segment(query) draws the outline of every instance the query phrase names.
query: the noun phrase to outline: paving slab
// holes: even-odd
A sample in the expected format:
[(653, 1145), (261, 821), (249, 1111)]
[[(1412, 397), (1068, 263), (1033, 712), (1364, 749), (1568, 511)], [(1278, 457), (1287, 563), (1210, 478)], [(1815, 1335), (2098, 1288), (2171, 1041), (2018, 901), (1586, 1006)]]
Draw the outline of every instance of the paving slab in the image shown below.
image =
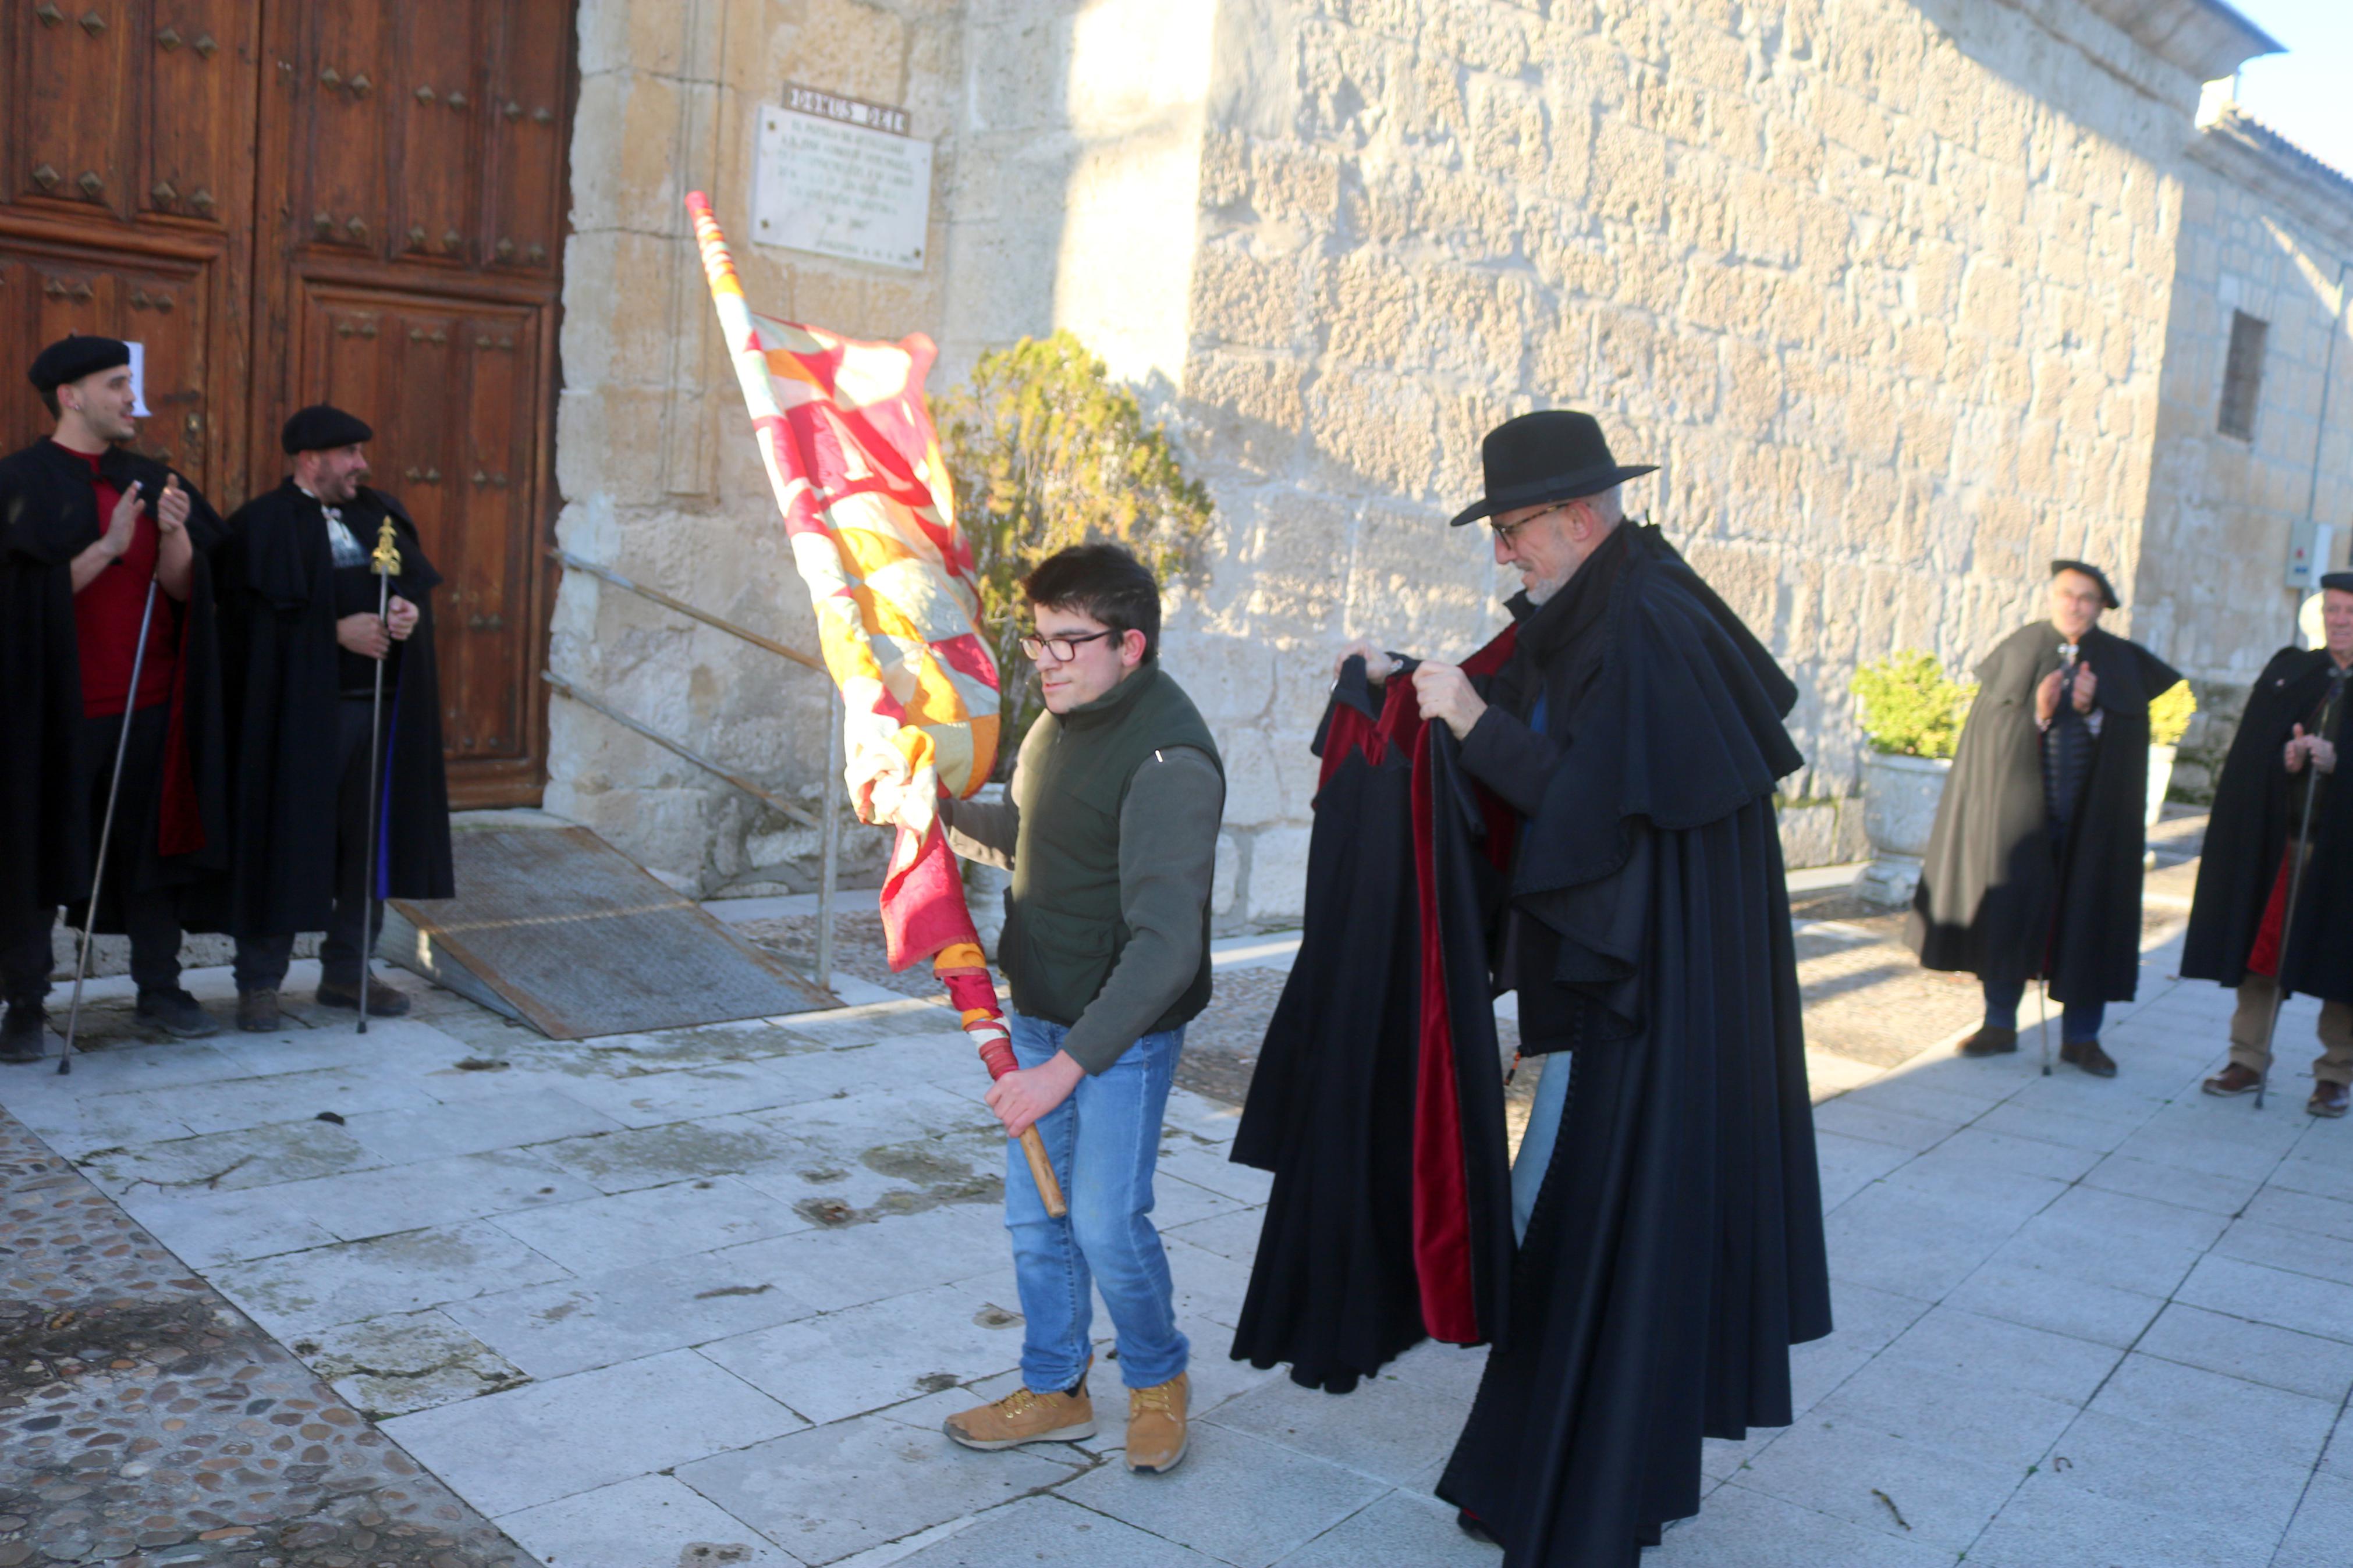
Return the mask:
[(1265, 1568), (1393, 1489), (1388, 1481), (1242, 1433), (1205, 1423), (1195, 1431), (1191, 1452), (1177, 1471), (1141, 1482), (1113, 1458), (1058, 1489), (1071, 1500), (1240, 1568)]
[(644, 1475), (501, 1516), (499, 1526), (551, 1568), (800, 1568), (800, 1562), (671, 1476)]
[(677, 1478), (808, 1564), (825, 1564), (1066, 1481), (1086, 1462), (1067, 1446), (982, 1454), (961, 1448), (944, 1436), (872, 1415), (813, 1428), (679, 1466)]
[(962, 1530), (899, 1561), (913, 1568), (1208, 1568), (1218, 1561), (1053, 1496), (1039, 1496), (990, 1510)]

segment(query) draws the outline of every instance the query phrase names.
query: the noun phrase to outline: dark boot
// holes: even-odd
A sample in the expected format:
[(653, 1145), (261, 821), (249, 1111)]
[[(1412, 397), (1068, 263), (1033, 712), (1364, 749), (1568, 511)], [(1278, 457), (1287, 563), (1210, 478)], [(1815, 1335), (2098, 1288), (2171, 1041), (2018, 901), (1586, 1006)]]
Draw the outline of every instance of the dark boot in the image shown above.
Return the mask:
[(277, 988), (269, 987), (239, 992), (237, 1010), (237, 1024), (240, 1031), (255, 1033), (272, 1033), (283, 1028), (283, 1018)]
[(2117, 1075), (2117, 1066), (2103, 1049), (2096, 1039), (2063, 1043), (2060, 1053), (2063, 1061), (2078, 1067), (2090, 1075), (2105, 1079), (2112, 1079)]
[(1981, 1057), (2014, 1053), (2018, 1048), (2016, 1029), (1986, 1026), (1962, 1042), (1957, 1053), (1966, 1057)]
[(4, 1024), (0, 1024), (0, 1063), (30, 1063), (41, 1061), (47, 1058), (47, 1015), (40, 1002), (20, 1002), (8, 1005)]
[(175, 1038), (185, 1039), (205, 1037), (219, 1033), (220, 1025), (184, 988), (140, 993), (134, 1016), (139, 1022), (156, 1026)]
[[(406, 1015), (411, 1009), (410, 1000), (402, 993), (370, 976), (366, 978), (368, 1016), (372, 1017), (396, 1017)], [(335, 984), (322, 980), (315, 994), (319, 1005), (357, 1012), (359, 1005), (359, 989), (357, 984)]]

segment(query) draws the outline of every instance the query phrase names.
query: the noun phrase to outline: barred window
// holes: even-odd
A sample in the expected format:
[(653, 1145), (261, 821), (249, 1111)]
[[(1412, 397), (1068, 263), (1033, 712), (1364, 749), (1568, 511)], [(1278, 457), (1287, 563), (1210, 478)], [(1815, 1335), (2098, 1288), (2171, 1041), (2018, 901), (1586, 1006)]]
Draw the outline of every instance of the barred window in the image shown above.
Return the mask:
[(2258, 405), (2268, 323), (2234, 310), (2218, 425), (2221, 433), (2252, 441)]

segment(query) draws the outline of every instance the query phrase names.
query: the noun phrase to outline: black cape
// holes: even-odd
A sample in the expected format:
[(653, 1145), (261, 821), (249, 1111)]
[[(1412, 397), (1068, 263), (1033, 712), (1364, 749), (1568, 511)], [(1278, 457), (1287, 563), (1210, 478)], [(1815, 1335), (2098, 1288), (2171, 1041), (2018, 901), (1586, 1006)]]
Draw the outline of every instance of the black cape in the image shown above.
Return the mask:
[[(2236, 988), (2245, 979), (2248, 960), (2284, 856), (2302, 828), (2302, 795), (2284, 768), (2284, 750), (2296, 724), (2308, 724), (2327, 691), (2332, 659), (2327, 651), (2290, 649), (2275, 653), (2253, 688), (2218, 783), (2204, 841), (2180, 968), (2180, 974)], [(2311, 848), (2280, 970), (2288, 991), (2353, 1004), (2353, 788), (2347, 785), (2353, 768), (2342, 763), (2316, 804), (2311, 827)], [(2353, 688), (2339, 698), (2327, 734), (2343, 756)]]
[[(1410, 680), (1394, 676), (1377, 699), (1360, 659), (1346, 665), (1314, 745), (1324, 763), (1311, 839), (1303, 941), (1262, 1046), (1231, 1158), (1275, 1174), (1232, 1353), (1262, 1368), (1288, 1362), (1294, 1382), (1341, 1394), (1428, 1334), (1467, 1345), (1495, 1338), (1504, 1321), (1513, 1247), (1506, 1133), (1486, 950), (1500, 896), (1512, 819), (1462, 774), (1452, 733), (1420, 718)], [(1465, 665), (1482, 673), (1509, 654), (1509, 634)]]
[[(1627, 553), (1603, 605), (1596, 664), (1573, 686), (1570, 709), (1547, 714), (1560, 760), (1523, 830), (1510, 889), (1514, 906), (1557, 936), (1549, 1005), (1575, 1076), (1514, 1274), (1506, 1335), (1491, 1352), (1475, 1406), (1437, 1489), (1501, 1536), (1510, 1568), (1632, 1564), (1667, 1521), (1698, 1511), (1702, 1439), (1791, 1421), (1788, 1347), (1831, 1331), (1829, 1286), (1793, 943), (1773, 797), (1776, 781), (1803, 763), (1782, 725), (1797, 690), (1768, 653), (1654, 529), (1628, 527)], [(1518, 689), (1552, 687), (1524, 673)]]
[[(219, 573), (237, 773), (233, 785), (237, 840), (233, 883), (233, 929), (246, 936), (322, 930), (332, 909), (341, 684), (330, 547), (322, 507), (289, 480), (234, 512)], [(438, 900), (454, 895), (431, 591), (441, 580), (424, 553), (415, 525), (395, 498), (364, 487), (343, 515), (364, 546), (374, 547), (378, 519), (390, 514), (403, 563), (391, 591), (419, 606), (419, 625), (402, 646), (396, 682), (387, 683), (388, 743), (381, 777), (382, 844), (375, 880), (378, 896)]]
[(2080, 641), (2081, 658), (2099, 678), (2094, 707), (2105, 715), (2062, 864), (2057, 863), (2046, 806), (2035, 691), (2042, 678), (2060, 668), (2061, 635), (2047, 622), (2022, 628), (1996, 647), (1976, 671), (1981, 686), (1968, 716), (1940, 803), (1908, 926), (1911, 943), (1925, 968), (2024, 980), (2047, 975), (2052, 997), (2063, 1003), (2121, 1002), (2135, 997), (2139, 967), (2149, 738), (2148, 703), (2183, 678), (2146, 648), (2095, 627)]
[[(87, 462), (45, 438), (0, 461), (0, 911), (13, 923), (87, 899), (96, 843), (86, 802), (76, 796), (74, 754), (84, 715), (69, 563), (104, 531)], [(183, 922), (191, 931), (224, 930), (220, 877), (229, 861), (228, 771), (211, 561), (226, 537), (225, 525), (203, 496), (183, 479), (191, 503), (187, 527), (194, 551), (191, 592), (185, 604), (158, 593), (155, 613), (175, 624), (180, 658), (168, 728), (166, 772), (149, 821), (120, 826), (135, 834), (130, 864), (142, 887), (178, 889)], [(136, 481), (151, 504), (170, 475), (164, 466), (117, 447), (102, 455), (100, 469), (120, 489)], [(102, 893), (96, 930), (121, 931), (120, 911), (111, 888)], [(88, 911), (69, 911), (78, 924)]]

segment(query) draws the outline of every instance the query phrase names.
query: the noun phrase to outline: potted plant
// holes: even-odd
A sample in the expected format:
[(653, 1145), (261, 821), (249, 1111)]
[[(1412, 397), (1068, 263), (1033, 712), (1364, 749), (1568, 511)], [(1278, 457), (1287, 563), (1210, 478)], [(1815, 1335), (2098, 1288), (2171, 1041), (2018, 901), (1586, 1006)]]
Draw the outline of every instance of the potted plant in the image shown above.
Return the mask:
[(1872, 859), (1854, 885), (1858, 895), (1883, 904), (1906, 905), (1915, 889), (1941, 795), (1975, 685), (1950, 680), (1932, 653), (1908, 649), (1860, 668), (1849, 686), (1858, 699), (1869, 749), (1863, 769), (1864, 824)]
[(2153, 829), (2158, 822), (2180, 742), (2197, 710), (2196, 699), (2189, 682), (2184, 679), (2157, 697), (2149, 704), (2150, 740), (2146, 826)]

